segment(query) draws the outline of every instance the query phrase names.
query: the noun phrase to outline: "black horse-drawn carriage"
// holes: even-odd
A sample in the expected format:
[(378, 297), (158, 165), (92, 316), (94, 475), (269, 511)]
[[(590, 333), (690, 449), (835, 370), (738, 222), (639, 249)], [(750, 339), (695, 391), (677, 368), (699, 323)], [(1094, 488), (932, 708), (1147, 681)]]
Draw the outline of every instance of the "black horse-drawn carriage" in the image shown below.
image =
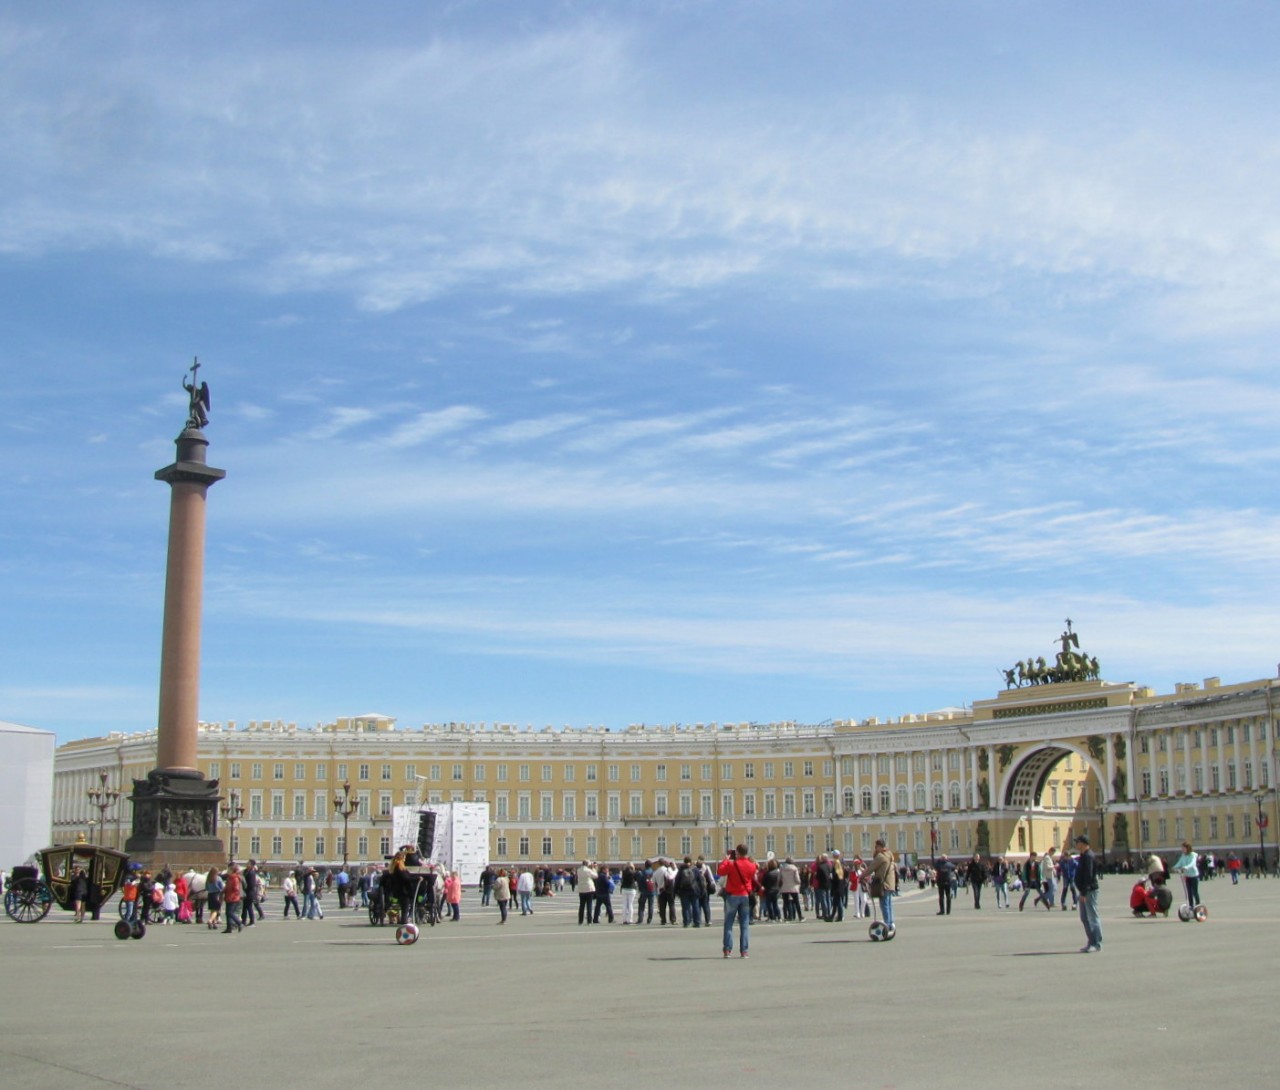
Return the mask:
[(116, 850), (86, 843), (56, 845), (38, 852), (39, 867), (28, 865), (14, 866), (8, 878), (4, 900), (6, 913), (18, 923), (39, 922), (48, 914), (54, 903), (65, 909), (71, 909), (74, 903), (73, 888), (79, 869), (83, 869), (87, 882), (85, 909), (98, 920), (102, 905), (119, 889), (124, 879), (128, 855)]

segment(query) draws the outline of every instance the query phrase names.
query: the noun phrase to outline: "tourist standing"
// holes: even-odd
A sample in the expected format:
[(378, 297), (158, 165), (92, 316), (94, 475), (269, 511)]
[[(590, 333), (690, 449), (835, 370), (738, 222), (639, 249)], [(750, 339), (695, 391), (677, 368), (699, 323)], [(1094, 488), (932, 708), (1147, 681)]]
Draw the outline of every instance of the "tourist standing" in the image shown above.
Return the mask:
[(217, 931), (221, 921), (222, 900), (225, 883), (216, 868), (211, 868), (206, 875), (205, 882), (206, 898), (209, 915), (206, 928)]
[(1102, 933), (1097, 906), (1099, 887), (1096, 856), (1092, 853), (1088, 837), (1082, 834), (1074, 838), (1078, 853), (1075, 881), (1079, 897), (1079, 913), (1086, 935), (1086, 945), (1080, 949), (1082, 953), (1100, 952), (1102, 945)]
[(950, 915), (953, 897), (953, 883), (956, 872), (955, 864), (950, 861), (948, 856), (944, 853), (937, 858), (934, 863), (934, 881), (938, 896), (939, 909), (936, 915)]
[(70, 896), (73, 906), (76, 923), (83, 922), (87, 902), (89, 897), (90, 883), (86, 873), (82, 867), (77, 866), (74, 871), (72, 880), (70, 884)]
[(244, 894), (243, 879), (238, 864), (233, 863), (229, 868), (225, 881), (224, 898), (226, 909), (226, 927), (223, 933), (239, 932), (244, 928), (240, 917)]
[(613, 880), (610, 870), (606, 865), (598, 868), (598, 873), (595, 883), (595, 898), (593, 922), (599, 924), (601, 912), (604, 911), (610, 924), (614, 923), (614, 915), (612, 907), (611, 896), (613, 888)]
[(1077, 865), (1075, 859), (1070, 851), (1064, 850), (1059, 854), (1058, 869), (1058, 874), (1061, 884), (1061, 910), (1066, 912), (1069, 893), (1073, 902), (1073, 907), (1078, 907), (1078, 895), (1074, 883), (1075, 870)]
[(533, 914), (532, 898), (535, 888), (535, 878), (533, 872), (527, 869), (521, 871), (517, 879), (516, 890), (519, 897), (521, 911), (522, 915)]
[(242, 887), (243, 891), (241, 913), (241, 920), (244, 926), (252, 926), (255, 921), (255, 910), (258, 918), (262, 918), (262, 910), (258, 902), (260, 894), (260, 884), (255, 859), (250, 859), (242, 876)]
[(622, 869), (620, 883), (622, 898), (622, 925), (630, 925), (634, 920), (634, 915), (637, 896), (637, 872), (633, 863), (626, 863)]
[(678, 873), (676, 884), (676, 892), (680, 901), (683, 927), (699, 927), (701, 923), (701, 899), (703, 891), (703, 882), (701, 870), (693, 864), (691, 858), (686, 856)]
[(598, 876), (596, 871), (586, 859), (576, 871), (576, 884), (579, 898), (578, 925), (589, 925), (593, 923), (592, 914), (593, 903), (595, 896), (595, 884)]
[(655, 886), (654, 881), (654, 869), (651, 861), (646, 860), (637, 875), (638, 905), (637, 924), (643, 923), (652, 924), (654, 909)]
[(450, 917), (453, 922), (460, 922), (460, 908), (462, 885), (459, 872), (454, 869), (445, 879), (444, 886), (445, 900), (449, 908)]
[(510, 894), (510, 881), (505, 869), (499, 869), (493, 884), (493, 898), (496, 902), (500, 912), (499, 926), (507, 922)]
[(733, 852), (729, 852), (719, 865), (717, 873), (726, 879), (726, 887), (722, 950), (724, 958), (730, 958), (733, 947), (733, 930), (736, 919), (738, 925), (740, 957), (746, 959), (749, 955), (750, 899), (758, 866), (750, 858), (746, 844), (738, 844)]

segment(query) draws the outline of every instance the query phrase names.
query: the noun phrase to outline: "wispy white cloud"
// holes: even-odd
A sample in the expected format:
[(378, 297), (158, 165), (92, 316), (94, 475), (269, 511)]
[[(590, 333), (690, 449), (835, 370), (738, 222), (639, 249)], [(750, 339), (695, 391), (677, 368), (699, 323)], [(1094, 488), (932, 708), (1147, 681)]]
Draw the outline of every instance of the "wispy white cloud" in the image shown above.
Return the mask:
[(418, 446), (431, 440), (457, 432), (487, 418), (485, 410), (470, 406), (453, 406), (442, 410), (419, 413), (414, 419), (395, 428), (384, 438), (379, 441), (379, 445), (399, 449)]

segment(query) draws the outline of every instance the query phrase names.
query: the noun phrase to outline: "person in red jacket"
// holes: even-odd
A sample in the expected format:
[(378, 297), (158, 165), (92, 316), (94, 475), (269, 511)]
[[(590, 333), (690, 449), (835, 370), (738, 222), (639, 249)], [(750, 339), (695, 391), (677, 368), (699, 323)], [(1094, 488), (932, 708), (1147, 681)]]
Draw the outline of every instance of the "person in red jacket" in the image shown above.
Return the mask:
[(238, 864), (233, 863), (229, 868), (226, 877), (223, 897), (226, 909), (226, 927), (223, 933), (240, 932), (243, 928), (240, 916), (243, 896), (243, 883)]
[(739, 926), (739, 952), (741, 958), (748, 958), (749, 944), (750, 900), (754, 885), (757, 869), (756, 863), (750, 859), (746, 845), (740, 843), (733, 852), (727, 854), (719, 865), (717, 873), (726, 879), (724, 903), (723, 958), (731, 957), (733, 943), (733, 925), (736, 918)]

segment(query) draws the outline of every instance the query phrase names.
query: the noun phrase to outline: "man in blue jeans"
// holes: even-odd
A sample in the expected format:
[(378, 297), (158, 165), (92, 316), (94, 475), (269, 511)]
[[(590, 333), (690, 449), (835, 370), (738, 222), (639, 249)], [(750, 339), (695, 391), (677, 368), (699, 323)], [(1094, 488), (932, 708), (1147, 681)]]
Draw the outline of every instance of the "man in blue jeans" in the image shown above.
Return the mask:
[(1082, 953), (1100, 952), (1102, 945), (1102, 932), (1098, 915), (1097, 901), (1099, 892), (1099, 884), (1096, 858), (1091, 850), (1088, 836), (1080, 835), (1074, 839), (1079, 853), (1076, 863), (1075, 883), (1079, 896), (1079, 913), (1087, 938), (1086, 946), (1080, 949)]
[(733, 928), (736, 920), (739, 931), (739, 952), (741, 958), (748, 958), (749, 942), (750, 899), (757, 867), (756, 863), (749, 858), (748, 849), (745, 844), (740, 844), (731, 852), (727, 852), (725, 857), (718, 866), (717, 873), (726, 879), (724, 903), (723, 958), (731, 957), (733, 942)]

